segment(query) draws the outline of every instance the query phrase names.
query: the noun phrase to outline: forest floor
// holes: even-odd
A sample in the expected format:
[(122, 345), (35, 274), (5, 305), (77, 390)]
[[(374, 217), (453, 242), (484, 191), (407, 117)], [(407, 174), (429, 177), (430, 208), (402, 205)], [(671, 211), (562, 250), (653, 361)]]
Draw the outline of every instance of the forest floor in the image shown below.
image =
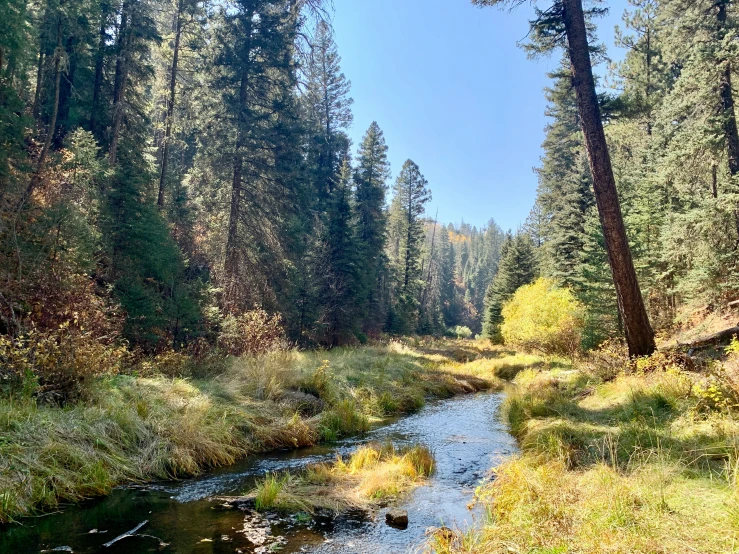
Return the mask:
[(736, 357), (687, 368), (670, 355), (659, 353), (626, 369), (616, 357), (605, 355), (573, 365), (566, 364), (519, 372), (510, 387), (501, 414), (519, 441), (522, 453), (493, 470), (495, 479), (479, 488), (476, 498), (486, 506), (487, 520), (480, 528), (466, 533), (443, 533), (432, 539), (430, 548), (437, 553), (612, 553), (737, 552), (739, 548), (739, 419), (729, 384), (739, 373)]
[(121, 483), (187, 477), (206, 469), (229, 464), (251, 453), (304, 446), (366, 431), (374, 420), (418, 410), (427, 399), (502, 387), (503, 381), (524, 368), (540, 362), (540, 358), (492, 348), (469, 341), (409, 341), (361, 347), (309, 352), (290, 351), (232, 360), (223, 371), (201, 378), (173, 378), (153, 373), (145, 376), (125, 375), (101, 377), (89, 385), (83, 400), (64, 408), (40, 405), (31, 397), (13, 397), (0, 399), (0, 522), (58, 507), (61, 503), (102, 495)]

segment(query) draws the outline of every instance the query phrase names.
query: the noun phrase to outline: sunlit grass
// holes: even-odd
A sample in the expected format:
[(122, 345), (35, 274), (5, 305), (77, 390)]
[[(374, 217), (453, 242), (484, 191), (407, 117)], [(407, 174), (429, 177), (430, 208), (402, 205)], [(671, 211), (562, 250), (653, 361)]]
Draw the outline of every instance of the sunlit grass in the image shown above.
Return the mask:
[(557, 365), (518, 372), (500, 413), (520, 442), (522, 454), (495, 469), (495, 479), (480, 488), (477, 496), (488, 512), (485, 524), (464, 534), (455, 533), (429, 537), (428, 550), (441, 553), (612, 553), (734, 552), (739, 544), (738, 476), (739, 420), (734, 412), (705, 410), (696, 383), (705, 377), (671, 367), (660, 371), (622, 373), (604, 383), (594, 371)]
[(262, 511), (272, 509), (291, 512), (311, 512), (323, 508), (338, 512), (351, 508), (368, 508), (375, 504), (395, 499), (424, 482), (434, 469), (434, 459), (432, 453), (422, 445), (398, 450), (391, 444), (368, 444), (358, 448), (346, 459), (339, 457), (335, 462), (314, 465), (299, 474), (278, 476), (270, 473), (252, 491), (257, 509)]
[(153, 369), (144, 377), (122, 375), (102, 378), (91, 384), (84, 403), (64, 408), (37, 405), (31, 397), (0, 398), (0, 522), (92, 496), (104, 494), (123, 482), (186, 477), (211, 467), (227, 465), (250, 453), (304, 446), (366, 431), (373, 422), (388, 416), (416, 411), (429, 399), (503, 386), (495, 368), (510, 355), (473, 341), (416, 341), (413, 345), (398, 342), (362, 347), (313, 352), (290, 351), (233, 360), (223, 370), (203, 372), (208, 379), (159, 377)]

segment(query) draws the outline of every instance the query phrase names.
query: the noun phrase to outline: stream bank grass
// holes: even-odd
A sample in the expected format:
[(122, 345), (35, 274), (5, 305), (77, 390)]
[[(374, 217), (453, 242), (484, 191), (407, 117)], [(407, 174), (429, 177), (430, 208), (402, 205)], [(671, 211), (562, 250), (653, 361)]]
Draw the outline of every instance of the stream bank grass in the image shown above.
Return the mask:
[(418, 410), (426, 400), (502, 386), (495, 374), (500, 362), (508, 356), (472, 341), (413, 341), (313, 352), (290, 351), (228, 360), (221, 372), (210, 372), (207, 378), (166, 377), (150, 367), (145, 376), (125, 375), (102, 377), (90, 383), (83, 402), (62, 408), (36, 404), (35, 398), (23, 397), (0, 397), (0, 522), (109, 492), (113, 487), (128, 482), (187, 477), (211, 467), (227, 465), (248, 454), (283, 448), (293, 448), (366, 431), (374, 420)]
[(371, 443), (359, 447), (347, 458), (338, 457), (334, 463), (316, 464), (297, 474), (268, 475), (258, 484), (253, 492), (256, 507), (258, 511), (275, 510), (289, 512), (314, 512), (318, 509), (328, 509), (335, 512), (341, 512), (351, 508), (368, 509), (375, 505), (393, 500), (424, 482), (434, 470), (434, 459), (432, 454), (425, 446), (415, 446), (398, 450), (391, 444), (384, 445)]
[(739, 545), (739, 492), (737, 477), (739, 446), (739, 419), (734, 411), (706, 409), (705, 374), (689, 372), (669, 364), (658, 370), (621, 372), (606, 383), (584, 364), (579, 368), (520, 371), (502, 407), (502, 414), (521, 444), (522, 454), (495, 469), (495, 479), (478, 490), (477, 498), (488, 511), (485, 525), (464, 535), (456, 533), (429, 541), (429, 549), (438, 552), (482, 554), (504, 552), (551, 553), (614, 553), (735, 552)]

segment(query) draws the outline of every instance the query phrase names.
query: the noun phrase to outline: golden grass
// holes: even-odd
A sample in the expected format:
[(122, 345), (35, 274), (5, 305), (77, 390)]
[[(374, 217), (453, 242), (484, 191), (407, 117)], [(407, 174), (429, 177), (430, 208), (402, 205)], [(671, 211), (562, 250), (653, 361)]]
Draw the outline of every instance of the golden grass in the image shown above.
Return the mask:
[(374, 505), (395, 499), (424, 482), (434, 469), (433, 454), (424, 446), (415, 446), (398, 450), (392, 445), (367, 444), (358, 448), (346, 459), (339, 457), (333, 464), (318, 464), (308, 468), (300, 474), (267, 475), (251, 493), (254, 497), (257, 510), (303, 511), (311, 513), (320, 508), (340, 512), (350, 508), (368, 509)]
[(613, 381), (603, 382), (584, 365), (579, 370), (565, 367), (519, 373), (503, 407), (502, 414), (521, 443), (522, 454), (495, 469), (495, 479), (478, 490), (477, 498), (486, 507), (488, 519), (482, 527), (465, 534), (456, 533), (436, 535), (428, 541), (428, 551), (443, 553), (614, 553), (735, 552), (739, 546), (739, 472), (739, 420), (733, 412), (706, 410), (698, 383), (705, 377), (673, 368), (649, 373), (621, 373)]
[(154, 369), (144, 377), (122, 375), (97, 379), (86, 394), (86, 402), (64, 408), (40, 406), (31, 397), (0, 398), (0, 522), (108, 492), (123, 482), (189, 476), (207, 468), (230, 464), (247, 454), (288, 447), (299, 447), (364, 431), (375, 421), (387, 416), (415, 411), (428, 399), (502, 386), (496, 370), (511, 361), (508, 354), (473, 341), (416, 341), (413, 346), (401, 343), (313, 352), (290, 351), (232, 360), (220, 374), (202, 379), (171, 378), (156, 374)]

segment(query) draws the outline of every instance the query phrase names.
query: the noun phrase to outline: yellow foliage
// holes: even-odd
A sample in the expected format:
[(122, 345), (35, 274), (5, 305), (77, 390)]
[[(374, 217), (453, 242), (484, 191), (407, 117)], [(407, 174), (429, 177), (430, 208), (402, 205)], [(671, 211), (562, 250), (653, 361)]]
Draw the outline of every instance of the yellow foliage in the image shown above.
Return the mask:
[(580, 347), (584, 325), (584, 308), (569, 289), (557, 287), (553, 280), (541, 278), (535, 282), (518, 289), (511, 300), (503, 308), (502, 313), (504, 320), (501, 330), (505, 342), (529, 350), (537, 350), (547, 354), (555, 354), (574, 355)]

